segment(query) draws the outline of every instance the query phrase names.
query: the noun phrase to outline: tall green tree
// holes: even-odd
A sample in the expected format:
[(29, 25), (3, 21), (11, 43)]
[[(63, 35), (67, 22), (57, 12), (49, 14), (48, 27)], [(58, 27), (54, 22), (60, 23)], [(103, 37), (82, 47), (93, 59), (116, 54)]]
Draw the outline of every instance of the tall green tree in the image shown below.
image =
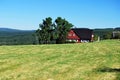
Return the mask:
[(66, 39), (66, 37), (69, 31), (73, 26), (73, 25), (66, 20), (61, 18), (62, 17), (58, 17), (55, 21), (56, 22), (52, 23), (52, 19), (53, 18), (49, 17), (44, 20), (43, 21), (40, 25), (39, 23), (39, 28), (36, 32), (37, 38), (38, 36), (39, 43), (43, 44), (47, 44), (53, 41), (55, 41), (57, 43), (65, 43)]
[(61, 18), (62, 17), (58, 17), (55, 21), (55, 32), (57, 37), (56, 42), (59, 43), (65, 43), (67, 35), (69, 31), (73, 26), (73, 25), (66, 20)]
[(39, 28), (36, 32), (38, 37), (39, 43), (46, 44), (48, 44), (49, 43), (52, 36), (51, 33), (52, 32), (54, 28), (53, 29), (52, 19), (53, 18), (49, 17), (44, 20), (43, 21), (40, 25), (39, 23)]

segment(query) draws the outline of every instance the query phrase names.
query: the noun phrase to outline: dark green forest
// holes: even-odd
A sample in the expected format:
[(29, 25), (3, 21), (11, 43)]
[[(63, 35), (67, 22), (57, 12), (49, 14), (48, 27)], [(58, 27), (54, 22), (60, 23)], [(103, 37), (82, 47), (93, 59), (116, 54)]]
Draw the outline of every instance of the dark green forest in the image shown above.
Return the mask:
[[(37, 30), (21, 30), (5, 28), (0, 28), (0, 45), (28, 45), (45, 44), (58, 44), (67, 43), (66, 40), (66, 36), (67, 38), (68, 33), (73, 27), (74, 25), (68, 21), (64, 18), (58, 17), (54, 20), (50, 17), (46, 17), (48, 18), (43, 19), (41, 23), (40, 22), (39, 26)], [(107, 39), (120, 39), (120, 27), (116, 28), (112, 28), (98, 29), (92, 29), (93, 31), (94, 37), (94, 41), (97, 41), (98, 39), (102, 40)]]
[(0, 29), (0, 45), (24, 45), (33, 44), (37, 44), (36, 41), (35, 35), (35, 31), (34, 30), (32, 31), (33, 30), (29, 31), (16, 30), (10, 29), (2, 29), (4, 28)]
[[(35, 35), (36, 30), (29, 30), (31, 31), (23, 30), (17, 30), (7, 29), (9, 30), (4, 29), (4, 30), (0, 28), (0, 45), (27, 45), (38, 44), (38, 40), (36, 36)], [(97, 40), (97, 38), (99, 35), (101, 40), (108, 39), (113, 39), (112, 34), (112, 32), (116, 29), (111, 28), (108, 28), (104, 29), (93, 29), (94, 34), (96, 39), (94, 40)]]
[(98, 36), (99, 36), (101, 40), (108, 39), (112, 39), (112, 32), (115, 30), (112, 28), (107, 28), (105, 29), (93, 29), (93, 33), (94, 33), (96, 39)]

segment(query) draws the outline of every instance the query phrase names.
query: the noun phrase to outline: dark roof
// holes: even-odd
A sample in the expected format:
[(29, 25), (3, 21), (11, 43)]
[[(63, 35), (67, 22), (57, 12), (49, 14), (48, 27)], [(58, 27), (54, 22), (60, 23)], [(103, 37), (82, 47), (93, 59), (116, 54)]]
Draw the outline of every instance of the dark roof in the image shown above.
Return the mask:
[(91, 40), (91, 35), (93, 34), (93, 30), (86, 28), (74, 28), (72, 29), (81, 40)]

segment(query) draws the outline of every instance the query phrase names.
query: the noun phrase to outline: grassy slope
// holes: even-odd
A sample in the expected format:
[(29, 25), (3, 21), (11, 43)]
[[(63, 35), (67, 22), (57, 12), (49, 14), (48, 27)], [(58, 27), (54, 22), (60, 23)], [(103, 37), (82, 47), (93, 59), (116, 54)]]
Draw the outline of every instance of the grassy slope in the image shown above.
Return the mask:
[(119, 73), (120, 65), (120, 41), (116, 40), (109, 40), (105, 41), (92, 43), (74, 44), (50, 45), (40, 45), (36, 46), (32, 45), (26, 46), (0, 46), (0, 80), (119, 80), (120, 78), (120, 71)]

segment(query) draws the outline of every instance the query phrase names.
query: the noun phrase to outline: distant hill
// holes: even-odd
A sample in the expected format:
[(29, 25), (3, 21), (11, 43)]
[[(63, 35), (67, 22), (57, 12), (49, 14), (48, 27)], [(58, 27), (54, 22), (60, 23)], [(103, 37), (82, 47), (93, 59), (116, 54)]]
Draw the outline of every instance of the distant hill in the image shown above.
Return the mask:
[[(36, 40), (35, 31), (36, 30), (20, 30), (16, 29), (4, 28), (0, 28), (0, 45), (19, 45), (24, 44), (22, 45), (31, 44), (36, 44), (39, 42)], [(118, 28), (106, 28), (100, 29), (102, 28), (97, 29), (93, 29), (94, 35), (100, 36), (101, 39), (104, 39), (104, 35), (108, 34), (109, 33), (113, 34), (111, 33), (115, 30), (120, 30), (120, 27), (116, 27)]]
[(0, 31), (4, 32), (2, 31), (7, 32), (13, 32), (22, 31), (20, 30), (7, 28), (0, 28)]
[(4, 28), (0, 28), (0, 45), (15, 45), (28, 44), (35, 44), (36, 42), (36, 41), (35, 38), (36, 40), (35, 35), (35, 30), (20, 30), (16, 29)]
[(118, 27), (113, 30), (117, 31), (120, 31), (120, 27)]
[(34, 32), (36, 30), (21, 30), (17, 29), (5, 28), (0, 28), (0, 31), (5, 32)]

